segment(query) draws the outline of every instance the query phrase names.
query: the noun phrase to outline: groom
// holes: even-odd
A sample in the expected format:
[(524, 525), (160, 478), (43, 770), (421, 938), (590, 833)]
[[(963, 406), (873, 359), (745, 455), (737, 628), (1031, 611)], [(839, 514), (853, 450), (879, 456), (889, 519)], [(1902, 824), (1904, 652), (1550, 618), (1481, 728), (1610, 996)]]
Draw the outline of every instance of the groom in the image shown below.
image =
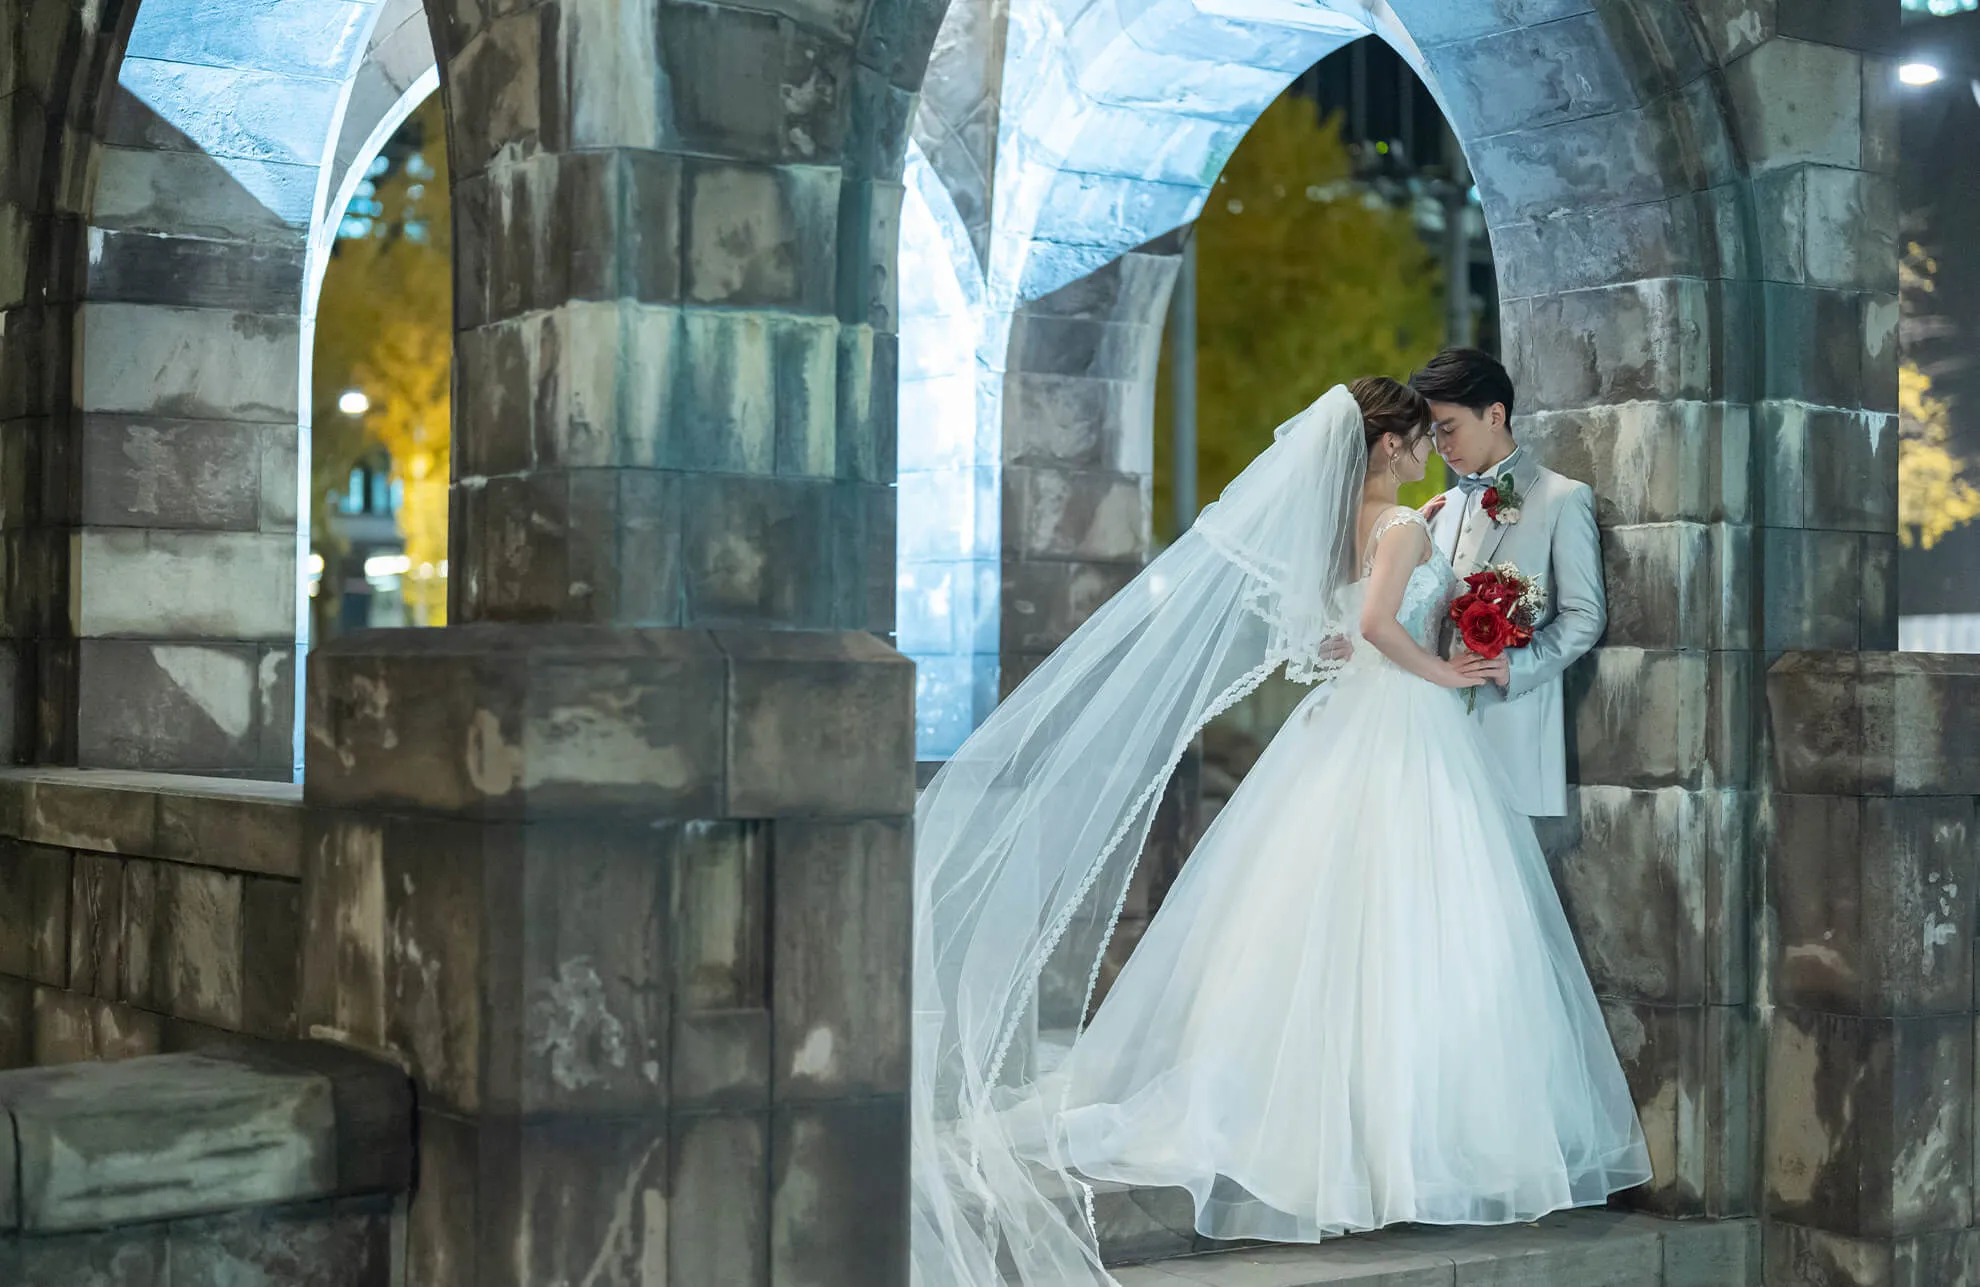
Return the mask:
[(1458, 485), (1424, 506), (1434, 541), (1462, 577), (1492, 564), (1509, 562), (1541, 584), (1546, 597), (1529, 646), (1507, 651), (1498, 661), (1493, 683), (1479, 687), (1475, 713), (1513, 785), (1513, 803), (1530, 816), (1560, 816), (1565, 812), (1566, 784), (1563, 672), (1596, 644), (1607, 622), (1602, 562), (1592, 489), (1549, 470), (1514, 440), (1510, 426), (1515, 390), (1501, 363), (1474, 349), (1446, 349), (1411, 377), (1409, 384), (1430, 403), (1437, 450), (1459, 476)]

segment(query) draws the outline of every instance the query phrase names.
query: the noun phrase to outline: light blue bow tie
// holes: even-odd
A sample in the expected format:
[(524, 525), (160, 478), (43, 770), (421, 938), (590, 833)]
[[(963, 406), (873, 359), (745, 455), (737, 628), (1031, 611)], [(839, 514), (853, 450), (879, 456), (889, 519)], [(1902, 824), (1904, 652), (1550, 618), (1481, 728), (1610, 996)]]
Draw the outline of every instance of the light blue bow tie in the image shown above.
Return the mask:
[(1488, 489), (1497, 486), (1500, 479), (1513, 471), (1522, 457), (1521, 450), (1517, 449), (1487, 473), (1463, 475), (1458, 478), (1457, 486), (1467, 498), (1475, 497)]

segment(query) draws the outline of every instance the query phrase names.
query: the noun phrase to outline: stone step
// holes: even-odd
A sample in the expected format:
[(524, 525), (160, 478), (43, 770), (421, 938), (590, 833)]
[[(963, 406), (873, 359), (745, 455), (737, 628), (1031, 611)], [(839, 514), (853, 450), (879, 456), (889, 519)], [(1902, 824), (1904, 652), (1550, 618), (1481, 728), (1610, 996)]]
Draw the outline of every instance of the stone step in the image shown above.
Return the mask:
[[(1560, 1212), (1532, 1224), (1495, 1227), (1399, 1227), (1314, 1245), (1225, 1247), (1189, 1232), (1188, 1195), (1177, 1190), (1096, 1192), (1095, 1215), (1102, 1221), (1103, 1249), (1122, 1287), (1759, 1287), (1760, 1243), (1757, 1220), (1679, 1221), (1638, 1214), (1600, 1210)], [(1159, 1243), (1151, 1216), (1173, 1214), (1174, 1193), (1181, 1198), (1190, 1249), (1182, 1254), (1145, 1255)], [(1172, 1224), (1162, 1223), (1171, 1248), (1181, 1236)]]

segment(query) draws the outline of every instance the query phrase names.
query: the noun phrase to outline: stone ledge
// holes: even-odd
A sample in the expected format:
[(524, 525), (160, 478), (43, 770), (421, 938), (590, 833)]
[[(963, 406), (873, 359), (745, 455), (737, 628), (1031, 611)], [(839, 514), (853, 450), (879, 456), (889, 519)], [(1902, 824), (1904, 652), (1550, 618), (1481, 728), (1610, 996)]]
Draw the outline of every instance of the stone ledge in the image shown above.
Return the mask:
[(30, 767), (0, 769), (0, 835), (38, 844), (128, 856), (149, 857), (261, 875), (299, 879), (302, 836), (302, 789), (299, 785), (137, 771)]
[[(1759, 1223), (1753, 1220), (1681, 1221), (1603, 1210), (1558, 1212), (1535, 1223), (1495, 1227), (1399, 1227), (1314, 1245), (1242, 1247), (1180, 1255), (1113, 1271), (1121, 1287), (1441, 1287), (1509, 1283), (1539, 1287), (1758, 1287), (1760, 1270)], [(1177, 1190), (1186, 1217), (1189, 1197)], [(1155, 1196), (1145, 1191), (1132, 1195), (1139, 1201)]]
[(39, 1235), (166, 1220), (369, 1192), (403, 1192), (411, 1183), (412, 1093), (404, 1074), (359, 1055), (315, 1044), (242, 1041), (200, 1052), (0, 1073), (1, 1135), (13, 1157), (0, 1157), (0, 1228)]
[(484, 820), (838, 817), (893, 817), (912, 813), (913, 667), (904, 657), (867, 632), (719, 630), (480, 623), (431, 629), (373, 630), (343, 637), (312, 653), (306, 756), (307, 801), (313, 810), (372, 810)]

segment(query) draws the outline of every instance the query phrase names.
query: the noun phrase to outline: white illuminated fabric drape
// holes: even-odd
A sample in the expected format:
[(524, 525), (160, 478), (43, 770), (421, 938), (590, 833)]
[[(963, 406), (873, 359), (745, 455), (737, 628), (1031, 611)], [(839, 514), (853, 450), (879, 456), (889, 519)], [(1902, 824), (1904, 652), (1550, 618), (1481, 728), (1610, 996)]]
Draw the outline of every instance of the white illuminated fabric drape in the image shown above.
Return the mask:
[(1055, 1053), (1075, 1038), (1162, 790), (1196, 732), (1281, 667), (1308, 682), (1331, 673), (1321, 645), (1346, 630), (1343, 591), (1353, 582), (1353, 530), (1367, 457), (1359, 408), (1346, 387), (1336, 387), (1279, 429), (1272, 444), (1183, 535), (1040, 666), (959, 750), (923, 794), (917, 811), (914, 964), (913, 1267), (919, 1287), (1105, 1283), (1084, 1186), (1065, 1170), (1021, 1159), (1013, 1130)]

